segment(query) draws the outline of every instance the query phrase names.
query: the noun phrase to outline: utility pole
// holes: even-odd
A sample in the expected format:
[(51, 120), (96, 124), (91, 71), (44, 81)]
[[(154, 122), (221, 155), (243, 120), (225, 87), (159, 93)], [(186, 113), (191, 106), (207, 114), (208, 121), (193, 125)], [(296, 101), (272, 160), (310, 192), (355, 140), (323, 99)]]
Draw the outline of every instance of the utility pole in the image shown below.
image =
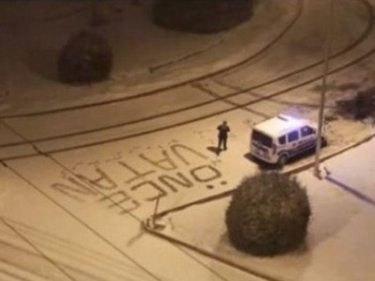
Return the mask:
[(326, 38), (324, 52), (324, 63), (323, 67), (322, 88), (319, 110), (317, 140), (315, 157), (314, 174), (316, 177), (321, 178), (319, 164), (320, 166), (320, 156), (322, 141), (322, 132), (324, 121), (324, 110), (326, 90), (329, 59), (331, 47), (332, 37), (333, 14), (334, 10), (334, 4), (335, 0), (330, 0), (330, 5), (328, 15), (328, 25), (326, 31)]

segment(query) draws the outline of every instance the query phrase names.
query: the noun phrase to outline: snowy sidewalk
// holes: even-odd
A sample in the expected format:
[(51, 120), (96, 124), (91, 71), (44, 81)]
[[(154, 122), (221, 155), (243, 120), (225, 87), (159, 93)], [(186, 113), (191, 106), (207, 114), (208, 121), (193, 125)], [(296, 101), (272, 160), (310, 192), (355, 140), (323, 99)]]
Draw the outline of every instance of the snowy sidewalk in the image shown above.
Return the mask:
[[(229, 203), (230, 196), (186, 208), (182, 210), (169, 213), (162, 219), (166, 224), (166, 228), (156, 233), (167, 239), (183, 244), (204, 254), (235, 266), (245, 271), (270, 280), (284, 280), (307, 281), (325, 280), (334, 281), (372, 281), (375, 274), (374, 264), (375, 260), (375, 206), (367, 202), (327, 180), (319, 180), (313, 174), (311, 169), (298, 174), (297, 177), (307, 190), (312, 209), (312, 214), (306, 248), (299, 252), (272, 258), (257, 258), (239, 252), (232, 247), (227, 238), (225, 222), (225, 211)], [(349, 151), (323, 164), (331, 170), (331, 176), (339, 179), (344, 183), (352, 185), (354, 189), (374, 199), (373, 162), (371, 156), (374, 150), (375, 139)], [(362, 173), (355, 173), (355, 168), (349, 167), (355, 163), (361, 163)]]
[(350, 150), (336, 158), (328, 160), (325, 164), (326, 168), (330, 171), (329, 177), (332, 182), (336, 182), (338, 186), (340, 186), (359, 198), (371, 204), (372, 204), (375, 209), (375, 165), (374, 157), (375, 145), (375, 140), (373, 139), (351, 150)]

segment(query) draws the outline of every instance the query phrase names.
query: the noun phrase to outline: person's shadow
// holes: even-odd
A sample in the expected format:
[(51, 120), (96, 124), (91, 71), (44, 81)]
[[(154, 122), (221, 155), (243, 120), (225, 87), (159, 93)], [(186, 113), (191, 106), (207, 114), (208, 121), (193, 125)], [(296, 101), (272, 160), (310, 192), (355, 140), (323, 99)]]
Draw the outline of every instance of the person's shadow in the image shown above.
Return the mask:
[(209, 146), (208, 145), (207, 150), (216, 154), (217, 155), (219, 155), (221, 151), (218, 147), (214, 146)]

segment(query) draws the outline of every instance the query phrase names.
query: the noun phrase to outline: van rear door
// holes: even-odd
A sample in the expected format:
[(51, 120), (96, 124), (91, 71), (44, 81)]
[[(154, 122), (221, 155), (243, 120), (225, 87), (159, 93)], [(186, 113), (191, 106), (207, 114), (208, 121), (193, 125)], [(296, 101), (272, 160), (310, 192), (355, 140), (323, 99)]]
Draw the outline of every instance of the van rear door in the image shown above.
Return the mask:
[(266, 160), (270, 158), (271, 151), (273, 146), (273, 141), (271, 137), (256, 129), (253, 129), (251, 136), (251, 145), (250, 150), (251, 154), (252, 154), (262, 159)]

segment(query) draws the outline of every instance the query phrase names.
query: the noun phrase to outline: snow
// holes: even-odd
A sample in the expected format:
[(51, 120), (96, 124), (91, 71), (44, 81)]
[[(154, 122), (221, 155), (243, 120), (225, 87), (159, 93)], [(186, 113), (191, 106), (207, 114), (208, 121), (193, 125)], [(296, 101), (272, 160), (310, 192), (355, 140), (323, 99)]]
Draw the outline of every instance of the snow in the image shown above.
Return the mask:
[[(229, 263), (234, 264), (249, 272), (256, 272), (262, 275), (279, 280), (315, 280), (323, 278), (327, 280), (371, 280), (375, 273), (373, 266), (375, 259), (374, 253), (375, 245), (373, 238), (375, 231), (375, 203), (367, 204), (346, 191), (326, 180), (318, 180), (312, 173), (312, 169), (298, 174), (297, 178), (306, 189), (308, 194), (312, 210), (312, 215), (309, 227), (306, 245), (303, 249), (293, 253), (269, 258), (259, 258), (244, 254), (234, 248), (228, 240), (225, 222), (225, 212), (230, 202), (230, 196), (221, 199), (208, 201), (202, 204), (197, 204), (179, 211), (171, 211), (161, 219), (167, 222), (167, 228), (160, 232), (167, 236), (190, 245)], [(346, 183), (350, 183), (350, 175), (354, 174), (362, 180), (357, 181), (353, 180), (355, 190), (359, 192), (366, 192), (371, 199), (375, 200), (375, 192), (373, 188), (373, 160), (368, 157), (360, 158), (364, 153), (373, 151), (375, 140), (373, 140), (322, 164), (335, 176)], [(361, 159), (361, 169), (356, 173), (350, 173), (352, 168), (347, 158)]]
[[(295, 1), (264, 2), (255, 10), (253, 20), (232, 30), (212, 35), (185, 34), (165, 30), (153, 25), (148, 16), (149, 1), (135, 5), (130, 1), (111, 1), (112, 20), (109, 25), (96, 28), (97, 32), (108, 38), (114, 50), (115, 63), (110, 81), (79, 87), (64, 85), (56, 80), (57, 71), (54, 63), (59, 49), (72, 34), (87, 26), (90, 18), (90, 4), (85, 1), (0, 2), (0, 74), (5, 78), (0, 81), (0, 179), (0, 244), (0, 280), (182, 280), (217, 280), (258, 281), (265, 274), (288, 280), (368, 280), (374, 272), (373, 206), (327, 181), (317, 181), (309, 171), (297, 175), (307, 187), (314, 211), (308, 242), (309, 248), (304, 252), (271, 260), (248, 257), (235, 251), (227, 241), (223, 219), (228, 198), (193, 205), (166, 217), (165, 234), (246, 267), (251, 266), (252, 275), (234, 267), (146, 233), (140, 224), (155, 212), (156, 198), (160, 197), (157, 213), (225, 193), (234, 188), (244, 176), (259, 172), (258, 166), (248, 159), (248, 140), (251, 126), (280, 112), (291, 113), (316, 120), (319, 96), (321, 66), (317, 65), (303, 73), (296, 73), (270, 84), (263, 84), (321, 59), (323, 33), (320, 26), (311, 24), (313, 18), (325, 8), (308, 1), (299, 23), (286, 33), (280, 32), (294, 20), (299, 9)], [(371, 164), (373, 145), (370, 141), (365, 148), (359, 147), (324, 163), (335, 177), (369, 198), (374, 199), (371, 179), (372, 165), (362, 169), (365, 174), (353, 173), (352, 158)], [(337, 11), (340, 19), (336, 24), (338, 34), (333, 49), (337, 52), (359, 39), (367, 27), (367, 9), (361, 4), (348, 1)], [(322, 152), (323, 157), (349, 147), (372, 135), (374, 131), (371, 125), (338, 118), (326, 124), (330, 144)], [(343, 82), (370, 86), (374, 62), (371, 57), (329, 77), (331, 89), (327, 94), (328, 114), (337, 97), (354, 95), (355, 90), (339, 90)], [(181, 88), (138, 99), (132, 97), (219, 70), (239, 62), (245, 58), (253, 58), (231, 72)], [(331, 68), (344, 66), (352, 60), (371, 51), (373, 40), (364, 40), (358, 47), (333, 60)], [(216, 156), (216, 126), (226, 119), (231, 129), (227, 151)], [(289, 164), (284, 171), (299, 169), (312, 161), (313, 155)], [(253, 100), (288, 89), (288, 97), (278, 96), (253, 105)], [(21, 115), (43, 111), (65, 109), (76, 106), (81, 108), (41, 115)], [(259, 51), (275, 39), (281, 40), (261, 56)], [(218, 96), (224, 99), (210, 103)], [(232, 96), (233, 90), (242, 92)], [(103, 103), (93, 108), (88, 105)], [(193, 107), (201, 102), (205, 106)]]
[[(114, 68), (110, 81), (83, 87), (64, 86), (56, 81), (57, 71), (55, 63), (56, 57), (61, 47), (72, 34), (87, 26), (90, 16), (90, 5), (84, 1), (66, 4), (65, 9), (72, 11), (65, 17), (52, 17), (47, 21), (37, 20), (40, 12), (50, 9), (58, 10), (65, 1), (61, 1), (54, 4), (38, 1), (38, 9), (29, 9), (29, 4), (25, 1), (15, 6), (3, 4), (11, 10), (3, 9), (4, 14), (17, 10), (19, 19), (16, 23), (2, 25), (0, 53), (2, 61), (0, 71), (8, 77), (1, 84), (1, 93), (3, 114), (12, 114), (72, 106), (116, 99), (176, 83), (216, 70), (242, 60), (246, 56), (263, 47), (264, 43), (275, 38), (288, 23), (295, 13), (295, 5), (281, 5), (255, 15), (251, 25), (247, 23), (232, 32), (227, 32), (211, 35), (198, 35), (167, 31), (152, 24), (147, 13), (148, 1), (142, 1), (142, 5), (132, 5), (131, 1), (112, 1), (113, 16), (112, 21), (108, 26), (98, 27), (97, 31), (109, 40), (114, 49)], [(276, 17), (278, 21), (272, 28), (263, 21), (267, 17)], [(266, 28), (268, 32), (261, 32), (261, 39), (254, 42), (253, 36)], [(24, 59), (31, 55), (31, 65)], [(20, 28), (21, 23), (28, 24), (25, 28)], [(150, 68), (158, 69), (150, 74)], [(82, 8), (79, 13), (73, 12)], [(18, 81), (22, 76), (22, 84)], [(36, 76), (34, 69), (39, 72)]]

